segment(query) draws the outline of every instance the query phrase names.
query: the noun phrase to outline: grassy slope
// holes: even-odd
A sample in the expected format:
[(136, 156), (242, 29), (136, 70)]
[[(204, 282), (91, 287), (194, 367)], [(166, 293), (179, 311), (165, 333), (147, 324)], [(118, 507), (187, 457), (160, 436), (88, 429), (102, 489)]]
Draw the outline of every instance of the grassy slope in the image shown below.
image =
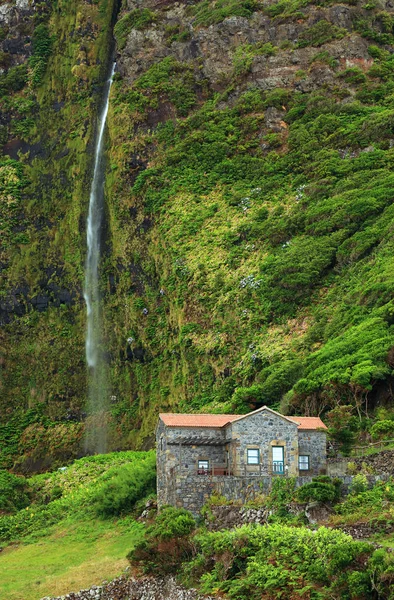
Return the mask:
[[(143, 468), (145, 473), (151, 473), (148, 484), (134, 501), (141, 499), (155, 487), (154, 453), (139, 453), (127, 452), (93, 457), (76, 461), (65, 470), (32, 477), (28, 482), (28, 489), (31, 501), (27, 507), (11, 515), (0, 515), (0, 537), (3, 547), (0, 557), (0, 596), (16, 600), (35, 600), (46, 595), (58, 595), (81, 589), (119, 575), (127, 565), (125, 557), (130, 549), (142, 536), (144, 525), (135, 521), (130, 512), (131, 508), (118, 509), (117, 516), (101, 517), (95, 508), (104, 491), (105, 499), (119, 497), (113, 490), (119, 490), (119, 479), (136, 469), (140, 480), (141, 476), (139, 469)], [(129, 496), (133, 489), (133, 482), (127, 478), (126, 485)]]
[(0, 560), (0, 595), (11, 600), (36, 600), (44, 596), (56, 596), (99, 584), (120, 574), (128, 564), (125, 557), (141, 535), (142, 527), (135, 522), (126, 527), (121, 524), (109, 524), (94, 520), (76, 522), (64, 523), (49, 536), (33, 544), (10, 546), (3, 551)]

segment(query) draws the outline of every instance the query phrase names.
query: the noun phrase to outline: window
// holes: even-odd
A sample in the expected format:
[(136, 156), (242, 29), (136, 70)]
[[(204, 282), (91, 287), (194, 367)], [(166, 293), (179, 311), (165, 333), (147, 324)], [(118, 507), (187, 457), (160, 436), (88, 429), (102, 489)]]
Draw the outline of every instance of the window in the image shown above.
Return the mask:
[(282, 474), (284, 473), (284, 448), (281, 446), (273, 446), (272, 449), (272, 465), (273, 473), (277, 473)]
[(299, 470), (309, 470), (309, 456), (307, 455), (300, 455), (299, 458)]
[(198, 463), (198, 474), (208, 474), (209, 470), (209, 461), (207, 460), (199, 460)]
[(250, 465), (257, 465), (260, 463), (259, 454), (259, 449), (247, 449), (247, 464)]

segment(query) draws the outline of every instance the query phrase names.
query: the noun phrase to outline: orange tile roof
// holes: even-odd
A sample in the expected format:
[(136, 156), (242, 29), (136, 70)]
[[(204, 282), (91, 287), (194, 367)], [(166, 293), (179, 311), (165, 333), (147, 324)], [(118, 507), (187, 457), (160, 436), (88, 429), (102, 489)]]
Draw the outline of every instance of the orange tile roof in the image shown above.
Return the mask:
[[(170, 413), (161, 413), (159, 416), (166, 426), (175, 427), (205, 427), (220, 428), (237, 419), (243, 415), (221, 414), (192, 414)], [(320, 428), (327, 429), (326, 425), (321, 420), (319, 417), (291, 417), (286, 417), (286, 418), (298, 424), (298, 429), (303, 430), (314, 430)]]
[(180, 427), (222, 427), (231, 421), (239, 417), (241, 415), (215, 414), (186, 414), (162, 413), (159, 416), (166, 426)]
[(291, 416), (290, 419), (298, 424), (298, 429), (303, 430), (314, 430), (320, 428), (327, 430), (327, 427), (319, 417), (305, 417)]

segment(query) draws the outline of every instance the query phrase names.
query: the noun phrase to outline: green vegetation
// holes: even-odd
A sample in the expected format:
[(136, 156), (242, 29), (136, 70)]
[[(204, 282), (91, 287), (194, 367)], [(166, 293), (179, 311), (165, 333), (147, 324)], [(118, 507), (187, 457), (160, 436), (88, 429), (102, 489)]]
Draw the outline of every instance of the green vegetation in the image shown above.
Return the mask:
[(13, 512), (25, 508), (29, 503), (29, 499), (27, 495), (27, 487), (26, 480), (22, 477), (16, 476), (4, 470), (0, 470), (0, 511)]
[(140, 30), (145, 28), (155, 22), (157, 18), (157, 14), (146, 8), (142, 9), (135, 9), (127, 13), (118, 20), (114, 28), (114, 33), (119, 49), (123, 49), (126, 44), (128, 34), (132, 29), (136, 29)]
[(21, 544), (3, 549), (0, 564), (0, 595), (10, 600), (36, 600), (45, 596), (51, 597), (65, 594), (98, 585), (105, 580), (110, 580), (122, 573), (127, 566), (126, 554), (141, 537), (143, 533), (143, 525), (127, 518), (117, 522), (105, 522), (92, 518), (75, 522), (64, 522), (36, 544)]
[(311, 483), (307, 483), (301, 486), (297, 491), (297, 497), (300, 502), (309, 502), (313, 501), (322, 503), (327, 502), (334, 502), (339, 500), (340, 496), (341, 484), (341, 480), (335, 480), (331, 481), (329, 477), (325, 476), (318, 476), (313, 479)]
[(32, 41), (33, 47), (33, 53), (30, 59), (29, 64), (31, 71), (31, 76), (30, 74), (32, 85), (35, 87), (42, 83), (45, 72), (52, 49), (53, 41), (51, 37), (47, 25), (41, 24), (35, 28)]
[(62, 594), (89, 586), (118, 575), (127, 564), (124, 557), (131, 546), (141, 538), (144, 526), (134, 520), (136, 504), (143, 503), (145, 498), (155, 488), (155, 456), (153, 452), (120, 452), (112, 454), (84, 458), (54, 472), (35, 476), (27, 480), (13, 476), (4, 471), (0, 471), (0, 510), (10, 512), (0, 516), (0, 542), (3, 549), (0, 567), (0, 595), (15, 600), (33, 600), (39, 596)]
[[(129, 513), (139, 501), (155, 490), (155, 452), (140, 453), (136, 452), (121, 452), (110, 455), (102, 455), (80, 459), (68, 467), (64, 467), (51, 474), (38, 475), (28, 480), (28, 492), (32, 501), (24, 509), (12, 514), (0, 516), (0, 541), (14, 541), (22, 539), (33, 541), (45, 535), (65, 519), (84, 519), (97, 516), (111, 518)], [(7, 487), (14, 486), (6, 495), (16, 505), (16, 500), (25, 504), (26, 496), (22, 494), (17, 500), (15, 483), (11, 483)]]
[(192, 13), (195, 17), (194, 21), (196, 25), (205, 27), (222, 21), (226, 18), (231, 16), (248, 17), (252, 16), (253, 12), (259, 9), (259, 5), (257, 0), (243, 0), (239, 1), (233, 0), (219, 0), (213, 4), (208, 0), (202, 0), (190, 9)]
[[(293, 478), (276, 478), (269, 496), (259, 495), (246, 506), (270, 510), (270, 523), (266, 525), (249, 524), (233, 529), (208, 532), (202, 524), (199, 529), (191, 514), (183, 509), (165, 508), (152, 525), (146, 529), (144, 538), (137, 543), (128, 556), (132, 566), (137, 566), (146, 573), (163, 574), (173, 573), (188, 586), (196, 587), (202, 592), (210, 594), (224, 594), (233, 600), (289, 598), (309, 598), (313, 600), (323, 600), (331, 598), (372, 599), (377, 597), (392, 598), (394, 581), (392, 576), (393, 562), (391, 550), (392, 535), (386, 536), (393, 523), (392, 505), (394, 489), (394, 480), (380, 482), (369, 490), (366, 477), (361, 474), (355, 477), (349, 495), (342, 499), (339, 493), (339, 481), (320, 476), (297, 489)], [(311, 502), (333, 506), (334, 514), (327, 526), (307, 526), (295, 517), (298, 502)], [(383, 548), (378, 550), (368, 541), (356, 541), (350, 535), (332, 527), (346, 526), (367, 524), (373, 528), (374, 538)], [(209, 521), (209, 507), (226, 504), (224, 497), (212, 496), (205, 508), (205, 519)]]
[(340, 39), (347, 34), (347, 30), (343, 28), (340, 28), (332, 24), (325, 20), (322, 20), (302, 32), (299, 39), (298, 46), (302, 48), (308, 46), (313, 46), (318, 47), (335, 39)]
[(376, 588), (384, 597), (392, 591), (392, 560), (390, 554), (382, 550), (375, 551), (371, 543), (355, 541), (348, 535), (338, 530), (321, 527), (313, 531), (305, 527), (290, 527), (280, 523), (269, 525), (244, 525), (235, 529), (210, 532), (200, 530), (193, 534), (195, 524), (190, 514), (183, 510), (166, 509), (160, 517), (162, 525), (169, 516), (178, 523), (191, 522), (187, 528), (175, 527), (162, 538), (160, 524), (155, 524), (146, 531), (145, 540), (139, 542), (129, 556), (132, 566), (139, 565), (147, 572), (157, 574), (177, 573), (187, 585), (197, 585), (203, 593), (225, 593), (228, 598), (236, 600), (268, 598), (285, 598), (306, 597), (316, 600), (332, 598), (373, 598)]
[[(106, 345), (111, 364), (111, 407), (106, 416), (110, 449), (147, 448), (160, 410), (245, 412), (264, 403), (289, 414), (321, 414), (329, 423), (332, 410), (346, 406), (346, 428), (338, 429), (338, 414), (329, 425), (336, 448), (349, 455), (352, 445), (387, 436), (374, 413), (375, 404), (391, 403), (393, 328), (392, 168), (394, 155), (393, 58), (387, 48), (393, 35), (392, 17), (380, 8), (349, 1), (344, 22), (337, 17), (333, 1), (283, 0), (268, 3), (203, 0), (175, 14), (163, 3), (152, 9), (123, 9), (114, 30), (123, 64), (114, 82), (110, 106), (106, 195), (105, 254), (101, 265)], [(0, 78), (2, 121), (0, 138), (9, 154), (0, 161), (2, 251), (1, 292), (7, 312), (1, 336), (1, 351), (7, 359), (1, 369), (0, 465), (24, 474), (57, 467), (80, 456), (85, 426), (86, 371), (84, 348), (85, 309), (82, 296), (85, 237), (84, 231), (97, 103), (108, 64), (113, 1), (60, 0), (37, 11), (37, 18), (22, 26), (32, 40), (33, 56), (19, 67), (9, 53), (0, 56), (6, 70)], [(126, 39), (133, 28), (142, 43), (137, 70), (130, 69)], [(289, 23), (295, 30), (291, 40), (286, 38)], [(14, 31), (3, 29), (2, 36), (14, 36)], [(354, 43), (351, 57), (345, 52)]]
[(191, 513), (183, 509), (178, 509), (169, 506), (163, 508), (161, 512), (157, 515), (153, 524), (146, 529), (144, 539), (140, 540), (128, 555), (128, 559), (134, 564), (138, 564), (146, 573), (159, 573), (164, 574), (176, 571), (182, 561), (191, 554), (190, 544), (191, 534), (196, 530), (196, 522)]

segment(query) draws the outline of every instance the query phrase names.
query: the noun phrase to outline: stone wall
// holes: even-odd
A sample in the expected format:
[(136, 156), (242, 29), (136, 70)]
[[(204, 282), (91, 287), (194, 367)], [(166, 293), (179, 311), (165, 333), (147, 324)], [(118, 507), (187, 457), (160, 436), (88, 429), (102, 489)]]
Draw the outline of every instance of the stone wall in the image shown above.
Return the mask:
[(211, 596), (200, 595), (195, 589), (187, 589), (176, 583), (175, 578), (171, 576), (162, 578), (160, 577), (143, 577), (138, 579), (122, 576), (112, 581), (99, 586), (92, 586), (91, 588), (69, 593), (67, 595), (55, 598), (46, 597), (41, 600), (216, 600)]
[[(228, 476), (220, 476), (187, 475), (177, 477), (175, 483), (174, 506), (183, 507), (191, 511), (194, 515), (198, 515), (202, 507), (212, 494), (224, 496), (229, 501), (237, 502), (244, 504), (261, 494), (269, 494), (274, 477), (270, 476), (255, 477), (257, 476), (242, 477)], [(339, 477), (343, 485), (342, 491), (345, 496), (348, 492), (353, 480), (353, 476), (346, 475)], [(383, 474), (381, 475), (373, 475), (367, 476), (368, 484), (371, 487), (381, 480), (386, 480), (388, 476)], [(296, 487), (312, 482), (313, 476), (300, 476), (295, 478)]]
[(299, 455), (308, 455), (310, 460), (310, 468), (309, 472), (304, 474), (310, 474), (317, 475), (326, 472), (327, 465), (326, 458), (326, 451), (327, 437), (325, 431), (309, 430), (298, 430), (298, 449)]
[[(236, 502), (244, 503), (255, 498), (258, 494), (268, 494), (271, 488), (274, 477), (270, 476), (265, 476), (257, 477), (252, 475), (248, 477), (224, 476), (182, 475), (176, 478), (175, 491), (175, 506), (185, 508), (197, 515), (210, 496), (213, 494), (224, 496), (228, 501), (232, 500)], [(312, 480), (312, 476), (296, 477), (296, 485), (299, 486)]]
[(157, 429), (157, 490), (159, 506), (166, 504), (178, 505), (177, 498), (174, 487), (175, 479), (179, 477), (186, 478), (197, 474), (198, 460), (208, 460), (210, 465), (220, 465), (224, 467), (227, 463), (227, 454), (225, 446), (225, 430), (221, 428), (211, 428), (165, 427), (161, 420)]
[[(362, 473), (372, 475), (394, 475), (394, 450), (382, 450), (380, 452), (366, 456), (338, 458), (330, 458), (327, 462), (327, 474), (333, 477), (338, 476), (344, 476), (351, 473), (351, 474)], [(349, 463), (351, 464), (353, 470), (349, 471)]]
[[(234, 474), (239, 475), (248, 475), (254, 473), (265, 476), (272, 474), (272, 446), (284, 446), (284, 464), (288, 466), (288, 475), (298, 475), (298, 428), (296, 424), (283, 417), (268, 410), (264, 410), (234, 422), (229, 425), (231, 427), (232, 447), (231, 457), (234, 464)], [(247, 464), (246, 455), (248, 446), (250, 448), (259, 447), (261, 464), (256, 467)]]

